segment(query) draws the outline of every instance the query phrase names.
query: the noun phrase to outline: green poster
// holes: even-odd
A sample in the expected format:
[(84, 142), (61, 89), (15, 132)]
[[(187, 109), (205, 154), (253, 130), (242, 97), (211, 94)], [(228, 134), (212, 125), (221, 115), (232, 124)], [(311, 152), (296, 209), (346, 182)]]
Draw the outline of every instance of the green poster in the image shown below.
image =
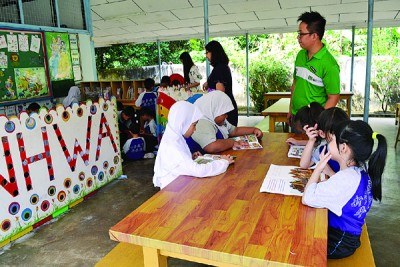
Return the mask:
[(72, 65), (71, 62), (70, 48), (69, 35), (65, 33), (46, 32), (45, 35), (46, 41), (46, 45), (50, 77), (51, 81), (58, 81), (62, 80), (73, 79)]
[(37, 68), (18, 68), (14, 69), (15, 73), (16, 84), (17, 92), (19, 99), (23, 99), (42, 96), (45, 96), (49, 94), (49, 89), (47, 85), (46, 75), (44, 67), (39, 67)]

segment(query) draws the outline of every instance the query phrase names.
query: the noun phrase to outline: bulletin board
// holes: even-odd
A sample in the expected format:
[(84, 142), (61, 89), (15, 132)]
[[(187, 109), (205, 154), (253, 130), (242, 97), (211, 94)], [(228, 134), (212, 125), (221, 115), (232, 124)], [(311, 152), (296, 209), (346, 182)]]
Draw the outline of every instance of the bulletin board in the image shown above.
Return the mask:
[(5, 29), (0, 29), (0, 104), (2, 104), (24, 100), (47, 97), (51, 95), (47, 73), (47, 69), (44, 50), (43, 34), (40, 32), (11, 30)]

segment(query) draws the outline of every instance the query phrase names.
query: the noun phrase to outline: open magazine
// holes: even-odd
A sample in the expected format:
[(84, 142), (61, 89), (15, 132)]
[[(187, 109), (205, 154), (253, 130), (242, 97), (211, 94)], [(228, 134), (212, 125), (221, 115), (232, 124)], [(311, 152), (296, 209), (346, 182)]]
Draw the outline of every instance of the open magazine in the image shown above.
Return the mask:
[(305, 147), (306, 146), (298, 145), (290, 145), (290, 147), (288, 153), (288, 157), (291, 158), (301, 158), (301, 156)]
[[(309, 169), (303, 169), (299, 167), (293, 166), (287, 166), (275, 165), (271, 164), (260, 189), (260, 192), (276, 193), (279, 194), (301, 196), (303, 195), (304, 189), (313, 171)], [(321, 173), (321, 179), (325, 176)]]
[(254, 134), (250, 134), (252, 135), (246, 135), (242, 136), (234, 137), (232, 139), (239, 142), (239, 141), (243, 141), (245, 144), (238, 148), (236, 147), (233, 148), (233, 150), (252, 149), (261, 149), (262, 147), (257, 138)]
[[(203, 155), (198, 157), (194, 160), (194, 161), (199, 164), (205, 164), (212, 161), (221, 159), (221, 156), (223, 155), (206, 154)], [(236, 159), (236, 156), (230, 156), (234, 159)]]
[(212, 161), (221, 159), (221, 155), (204, 154), (204, 155), (197, 157), (194, 161), (199, 164), (205, 164)]

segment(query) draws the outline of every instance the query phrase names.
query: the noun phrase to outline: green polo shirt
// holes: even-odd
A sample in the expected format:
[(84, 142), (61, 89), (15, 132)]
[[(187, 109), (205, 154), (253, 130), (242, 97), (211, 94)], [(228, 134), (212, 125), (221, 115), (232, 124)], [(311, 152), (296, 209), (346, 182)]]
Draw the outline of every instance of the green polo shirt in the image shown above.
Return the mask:
[(327, 100), (327, 94), (340, 94), (340, 70), (337, 62), (324, 45), (311, 59), (308, 59), (307, 51), (303, 48), (297, 55), (295, 63), (294, 78), (296, 83), (292, 97), (292, 114), (296, 114), (299, 109), (310, 104), (312, 102), (317, 102), (324, 106)]

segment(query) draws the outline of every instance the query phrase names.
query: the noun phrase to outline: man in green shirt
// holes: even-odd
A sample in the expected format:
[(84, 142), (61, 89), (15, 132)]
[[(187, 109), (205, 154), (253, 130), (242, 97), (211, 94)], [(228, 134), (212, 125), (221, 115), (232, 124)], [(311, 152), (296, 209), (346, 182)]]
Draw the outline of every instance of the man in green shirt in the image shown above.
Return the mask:
[(325, 29), (326, 20), (317, 12), (305, 12), (299, 16), (298, 21), (300, 22), (298, 30), (298, 42), (303, 49), (298, 53), (295, 63), (294, 78), (291, 88), (291, 98), (290, 107), (288, 115), (289, 122), (301, 107), (309, 105), (312, 102), (318, 102), (326, 109), (331, 107), (335, 107), (339, 99), (340, 89), (340, 83), (339, 66), (334, 58), (326, 48), (322, 41)]

